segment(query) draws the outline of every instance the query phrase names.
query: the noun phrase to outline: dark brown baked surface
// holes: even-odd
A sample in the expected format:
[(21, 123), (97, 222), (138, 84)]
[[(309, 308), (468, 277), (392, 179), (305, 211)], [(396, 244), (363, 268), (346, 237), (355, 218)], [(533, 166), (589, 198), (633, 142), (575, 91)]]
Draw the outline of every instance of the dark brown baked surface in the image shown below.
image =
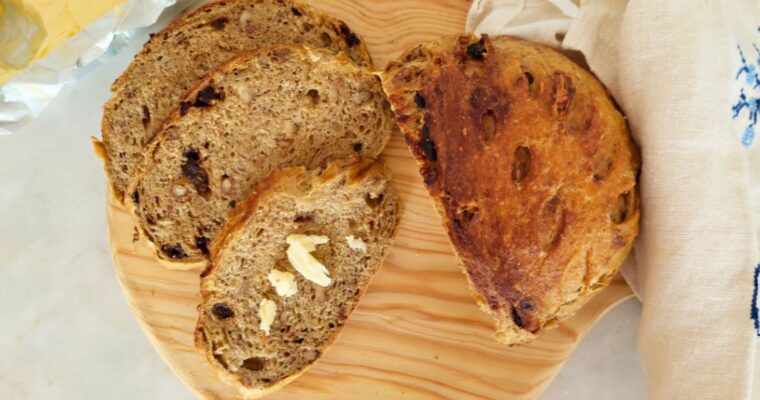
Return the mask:
[(406, 140), (481, 307), (496, 318), (497, 339), (510, 345), (533, 340), (542, 330), (571, 315), (596, 292), (607, 285), (629, 253), (638, 231), (639, 201), (636, 183), (640, 161), (624, 120), (606, 89), (594, 76), (554, 50), (515, 38), (462, 35), (411, 48), (397, 61), (389, 64), (383, 74), (384, 87)]

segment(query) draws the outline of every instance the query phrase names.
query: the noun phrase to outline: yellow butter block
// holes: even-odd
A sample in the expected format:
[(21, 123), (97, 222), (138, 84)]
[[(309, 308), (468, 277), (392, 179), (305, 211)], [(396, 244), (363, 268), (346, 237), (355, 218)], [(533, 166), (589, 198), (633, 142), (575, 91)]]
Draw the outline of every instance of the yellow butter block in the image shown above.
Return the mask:
[(127, 0), (0, 0), (0, 83), (5, 82), (21, 70), (42, 58), (60, 46), (84, 27)]

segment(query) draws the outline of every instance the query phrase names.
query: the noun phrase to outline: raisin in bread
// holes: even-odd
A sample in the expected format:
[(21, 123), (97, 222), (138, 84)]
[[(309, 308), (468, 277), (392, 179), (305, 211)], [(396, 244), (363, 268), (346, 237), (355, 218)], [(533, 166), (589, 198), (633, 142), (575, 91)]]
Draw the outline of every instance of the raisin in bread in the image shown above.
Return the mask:
[(111, 88), (112, 98), (105, 104), (102, 125), (103, 140), (101, 152), (105, 152), (106, 170), (114, 192), (120, 200), (141, 159), (142, 148), (155, 133), (186, 92), (211, 69), (241, 51), (254, 49), (280, 43), (300, 43), (328, 49), (334, 53), (345, 51), (357, 64), (371, 66), (371, 60), (364, 43), (343, 22), (316, 11), (310, 7), (287, 0), (225, 0), (207, 4), (179, 18), (159, 33), (155, 34)]
[(396, 126), (378, 77), (365, 68), (359, 67), (343, 54), (335, 56), (326, 51), (295, 45), (277, 45), (235, 57), (211, 73), (181, 101), (179, 107), (146, 149), (145, 158), (129, 188), (127, 205), (134, 214), (139, 229), (156, 247), (159, 261), (181, 269), (207, 265), (208, 245), (215, 237), (236, 203), (244, 199), (255, 185), (272, 170), (289, 166), (317, 167), (332, 159), (355, 154), (371, 157), (379, 156)]
[(509, 344), (525, 343), (578, 310), (581, 305), (609, 283), (627, 256), (638, 231), (639, 215), (637, 181), (639, 157), (624, 120), (604, 86), (592, 75), (561, 54), (543, 46), (513, 38), (463, 35), (413, 47), (384, 71), (384, 86), (399, 124), (481, 307), (496, 318), (497, 339)]
[[(196, 332), (196, 346), (226, 381), (238, 386), (247, 397), (257, 397), (276, 389), (293, 380), (318, 359), (335, 340), (386, 254), (395, 231), (399, 212), (399, 200), (391, 185), (388, 173), (380, 163), (369, 160), (342, 160), (330, 164), (326, 169), (308, 171), (300, 166), (278, 170), (269, 175), (235, 211), (212, 247), (212, 263), (202, 276), (201, 287), (202, 300)], [(310, 255), (325, 267), (328, 281), (308, 278), (289, 260), (293, 237), (320, 238)]]

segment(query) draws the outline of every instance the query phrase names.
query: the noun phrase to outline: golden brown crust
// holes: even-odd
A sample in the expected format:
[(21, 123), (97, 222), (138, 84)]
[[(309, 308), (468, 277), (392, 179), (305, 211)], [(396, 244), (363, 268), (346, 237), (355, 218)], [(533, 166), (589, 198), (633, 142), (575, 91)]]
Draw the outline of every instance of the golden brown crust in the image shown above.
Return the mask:
[(462, 35), (409, 49), (397, 62), (390, 63), (383, 74), (384, 87), (408, 145), (418, 163), (421, 174), (482, 308), (497, 319), (497, 338), (509, 344), (519, 344), (534, 338), (545, 328), (569, 316), (615, 275), (628, 253), (637, 234), (639, 217), (636, 181), (639, 159), (623, 118), (604, 87), (592, 75), (553, 50), (514, 38)]

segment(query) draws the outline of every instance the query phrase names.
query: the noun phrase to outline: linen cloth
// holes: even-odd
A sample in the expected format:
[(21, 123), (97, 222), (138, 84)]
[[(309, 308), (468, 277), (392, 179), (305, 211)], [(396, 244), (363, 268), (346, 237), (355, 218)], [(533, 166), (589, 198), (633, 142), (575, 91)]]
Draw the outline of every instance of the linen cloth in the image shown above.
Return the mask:
[(642, 154), (640, 185), (642, 200), (641, 234), (622, 273), (644, 305), (637, 340), (650, 399), (760, 399), (760, 362), (757, 355), (758, 337), (757, 285), (760, 259), (760, 144), (758, 118), (760, 96), (760, 0), (713, 1), (648, 0), (474, 0), (465, 26), (468, 32), (513, 35), (563, 49), (581, 51), (593, 72), (604, 82), (623, 109)]

